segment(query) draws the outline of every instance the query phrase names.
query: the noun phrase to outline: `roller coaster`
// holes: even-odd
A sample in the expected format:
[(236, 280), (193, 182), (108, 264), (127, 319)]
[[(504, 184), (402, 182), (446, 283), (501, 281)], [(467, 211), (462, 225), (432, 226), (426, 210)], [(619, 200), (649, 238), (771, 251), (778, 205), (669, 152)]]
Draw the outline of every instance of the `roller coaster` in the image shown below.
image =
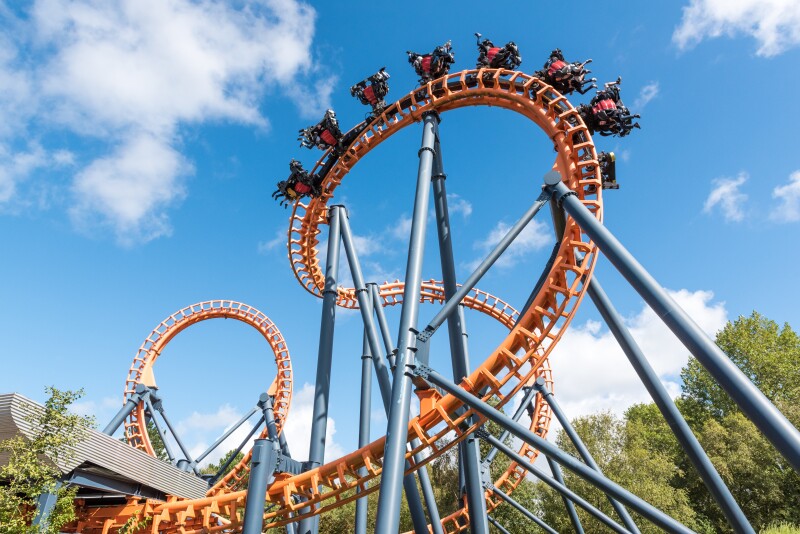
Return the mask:
[[(155, 365), (165, 346), (181, 331), (206, 319), (227, 318), (243, 322), (260, 332), (275, 355), (276, 378), (241, 424), (258, 412), (262, 415), (238, 450), (253, 441), (253, 448), (227, 472), (206, 477), (209, 491), (202, 498), (168, 494), (162, 501), (133, 493), (107, 502), (80, 501), (76, 532), (108, 534), (134, 524), (144, 532), (193, 534), (242, 531), (250, 534), (278, 526), (291, 533), (317, 532), (319, 515), (356, 500), (356, 531), (366, 532), (367, 496), (379, 492), (375, 532), (398, 532), (402, 491), (410, 507), (415, 533), (489, 532), (489, 524), (505, 532), (490, 514), (499, 506), (513, 506), (545, 532), (555, 531), (512, 498), (523, 478), (533, 476), (562, 493), (576, 532), (584, 532), (574, 506), (581, 507), (616, 532), (639, 532), (629, 510), (669, 532), (692, 532), (678, 521), (603, 476), (555, 400), (549, 358), (587, 294), (599, 310), (735, 532), (754, 532), (601, 288), (593, 271), (601, 250), (796, 470), (800, 468), (800, 434), (685, 314), (603, 225), (603, 188), (615, 188), (605, 171), (609, 160), (596, 151), (593, 134), (625, 135), (635, 126), (626, 108), (620, 123), (608, 130), (592, 113), (611, 109), (600, 104), (574, 107), (560, 91), (585, 93), (582, 63), (575, 83), (548, 78), (547, 69), (534, 75), (490, 65), (498, 52), (484, 42), (483, 66), (435, 77), (388, 105), (381, 98), (363, 98), (374, 107), (367, 119), (347, 131), (305, 143), (325, 150), (312, 170), (281, 182), (277, 196), (292, 206), (287, 239), (292, 273), (307, 292), (323, 300), (314, 411), (308, 460), (293, 459), (282, 431), (291, 409), (292, 365), (286, 341), (274, 323), (261, 311), (237, 301), (212, 300), (187, 307), (162, 320), (139, 348), (125, 382), (124, 407), (103, 431), (110, 436), (122, 425), (129, 445), (150, 456), (156, 454), (147, 427), (151, 421), (165, 442), (170, 461), (180, 470), (192, 473), (209, 451), (192, 459), (163, 412), (155, 380)], [(519, 113), (538, 127), (556, 150), (555, 161), (543, 181), (532, 182), (530, 207), (467, 279), (457, 284), (438, 123), (448, 111), (475, 106), (491, 106)], [(336, 190), (359, 161), (400, 130), (421, 124), (422, 136), (405, 280), (378, 284), (365, 282), (345, 206), (333, 203)], [(336, 307), (358, 310), (364, 325), (359, 448), (345, 456), (323, 463)], [(530, 297), (519, 309), (475, 286), (543, 206), (549, 206), (558, 240), (542, 272), (532, 272)], [(457, 447), (462, 481), (463, 506), (451, 515), (439, 517), (426, 465)], [(476, 367), (469, 369), (463, 313), (465, 308), (487, 315), (508, 329), (508, 333)], [(423, 280), (421, 271), (431, 189), (442, 269), (441, 280)], [(573, 471), (602, 490), (612, 502), (617, 518), (608, 516), (564, 485), (561, 467)], [(452, 364), (451, 380), (430, 367), (430, 340), (446, 321)], [(369, 443), (370, 391), (374, 372), (388, 421), (385, 436)], [(583, 455), (582, 463), (544, 439), (555, 416)], [(513, 460), (496, 480), (489, 478), (489, 466), (499, 452)], [(440, 310), (426, 326), (418, 324), (419, 304), (439, 304)], [(341, 287), (339, 273), (341, 247), (345, 253), (354, 287)], [(392, 335), (383, 308), (401, 306), (397, 338)], [(552, 476), (533, 465), (540, 453), (547, 457)], [(328, 227), (324, 269), (319, 247), (322, 228)], [(492, 420), (505, 431), (499, 438), (483, 429)], [(514, 451), (505, 442), (510, 434), (522, 440), (522, 447)], [(419, 397), (420, 414), (411, 418), (411, 397)], [(479, 439), (491, 444), (491, 453), (480, 458)], [(548, 65), (567, 66), (558, 50)], [(382, 69), (372, 81), (385, 83), (389, 75)], [(512, 417), (502, 412), (521, 399)], [(416, 64), (425, 66), (425, 57), (415, 53)], [(618, 92), (617, 81), (604, 89)], [(519, 424), (527, 413), (529, 425)], [(182, 454), (170, 448), (176, 442)]]

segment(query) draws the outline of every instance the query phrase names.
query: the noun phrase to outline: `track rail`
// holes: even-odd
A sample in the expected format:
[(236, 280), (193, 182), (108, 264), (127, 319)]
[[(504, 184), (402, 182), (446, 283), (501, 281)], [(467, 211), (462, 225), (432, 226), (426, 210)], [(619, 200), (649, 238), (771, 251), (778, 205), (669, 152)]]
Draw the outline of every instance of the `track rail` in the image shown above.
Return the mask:
[[(161, 322), (143, 342), (133, 360), (125, 385), (125, 399), (134, 392), (137, 384), (152, 372), (153, 367), (166, 345), (178, 334), (190, 326), (206, 320), (223, 318), (240, 321), (256, 329), (265, 339), (273, 352), (278, 372), (269, 392), (274, 398), (274, 411), (277, 425), (280, 433), (290, 408), (292, 393), (292, 367), (287, 345), (276, 325), (263, 313), (252, 306), (231, 300), (210, 300), (188, 306), (172, 314)], [(145, 419), (143, 403), (139, 403), (125, 422), (125, 435), (130, 445), (155, 456), (146, 428), (141, 424)], [(234, 469), (212, 487), (211, 491), (242, 489), (245, 474), (249, 468), (249, 451)], [(260, 437), (266, 437), (266, 428)]]
[[(294, 274), (306, 290), (320, 297), (324, 279), (317, 252), (319, 225), (326, 222), (327, 204), (339, 184), (358, 161), (395, 132), (420, 120), (426, 111), (444, 112), (470, 106), (497, 106), (514, 111), (532, 120), (554, 144), (557, 154), (555, 165), (566, 185), (598, 219), (602, 219), (601, 183), (596, 153), (590, 134), (577, 112), (565, 98), (538, 78), (518, 72), (485, 69), (463, 71), (435, 80), (389, 106), (360, 133), (341, 157), (328, 161), (334, 154), (326, 153), (315, 168), (327, 166), (322, 195), (306, 204), (295, 203), (290, 221), (289, 254)], [(510, 333), (460, 385), (477, 396), (486, 387), (484, 399), (495, 397), (502, 408), (520, 389), (546, 371), (546, 360), (576, 312), (594, 268), (597, 249), (572, 219), (568, 217), (562, 240), (538, 293), (518, 321), (503, 322), (511, 307), (498, 299), (474, 290), (473, 304), (511, 327)], [(278, 526), (332, 509), (356, 498), (356, 487), (367, 493), (377, 490), (385, 443), (383, 437), (345, 456), (295, 476), (279, 475), (268, 489), (265, 527)], [(246, 492), (220, 488), (217, 492), (199, 500), (172, 500), (166, 503), (149, 503), (152, 533), (175, 531), (187, 533), (234, 531), (242, 527), (239, 516), (246, 502)], [(409, 421), (408, 440), (420, 439), (420, 445), (406, 454), (411, 472), (438, 457), (483, 424), (486, 419), (470, 410), (461, 413), (462, 403), (453, 397), (435, 395), (432, 409)], [(496, 484), (507, 492), (513, 491), (525, 475), (525, 470), (513, 463)], [(402, 292), (400, 281), (381, 285), (381, 296), (385, 305), (399, 304)], [(466, 529), (463, 511), (441, 520), (447, 533)], [(539, 401), (531, 428), (544, 433), (549, 423), (549, 414)], [(355, 308), (355, 295), (352, 288), (339, 288), (338, 305)], [(536, 450), (524, 445), (521, 455), (535, 459)], [(432, 287), (421, 296), (433, 300), (438, 291)], [(537, 196), (540, 184), (537, 180), (531, 189), (531, 201)], [(477, 422), (468, 427), (461, 425), (473, 414)], [(424, 460), (415, 463), (412, 455), (422, 451)], [(531, 273), (530, 284), (535, 284), (541, 273)], [(307, 501), (295, 504), (294, 495), (302, 495)], [(490, 510), (500, 503), (489, 495)], [(301, 516), (300, 509), (309, 506), (312, 511)], [(366, 476), (358, 475), (359, 468), (366, 467)], [(106, 529), (114, 527), (106, 521)]]

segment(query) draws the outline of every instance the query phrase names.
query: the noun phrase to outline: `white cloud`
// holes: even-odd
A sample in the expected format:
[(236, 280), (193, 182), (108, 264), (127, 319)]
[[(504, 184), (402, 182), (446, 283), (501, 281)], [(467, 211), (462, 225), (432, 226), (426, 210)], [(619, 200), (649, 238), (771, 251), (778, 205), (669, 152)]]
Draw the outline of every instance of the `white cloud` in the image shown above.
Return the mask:
[(31, 172), (48, 164), (50, 157), (40, 145), (33, 143), (23, 151), (14, 151), (10, 147), (0, 144), (0, 203), (9, 201), (14, 196), (18, 183), (26, 178)]
[[(531, 220), (494, 265), (501, 268), (509, 268), (515, 265), (521, 258), (554, 242), (554, 238), (547, 225), (536, 220)], [(484, 255), (489, 253), (509, 231), (511, 226), (500, 220), (485, 239), (474, 243), (473, 248), (482, 251)], [(471, 270), (477, 267), (484, 258), (480, 257), (470, 263), (467, 267)]]
[(397, 239), (408, 241), (410, 234), (411, 230), (412, 220), (407, 214), (402, 214), (398, 220), (391, 226), (390, 232), (393, 237)]
[(641, 89), (639, 95), (634, 103), (634, 108), (635, 112), (640, 110), (646, 106), (651, 101), (659, 95), (660, 87), (658, 80), (647, 84)]
[(749, 178), (747, 173), (742, 172), (735, 178), (718, 178), (711, 181), (714, 187), (705, 202), (703, 209), (704, 213), (711, 213), (717, 205), (722, 212), (725, 221), (743, 221), (744, 215), (743, 205), (748, 199), (747, 195), (739, 191), (739, 187), (745, 183)]
[(70, 213), (75, 223), (82, 229), (105, 223), (111, 225), (121, 243), (145, 242), (171, 232), (165, 208), (184, 196), (184, 188), (181, 178), (193, 171), (191, 165), (167, 142), (145, 133), (130, 138), (111, 155), (96, 160), (77, 174), (72, 189), (77, 201)]
[(779, 200), (779, 204), (772, 213), (771, 218), (779, 222), (795, 222), (800, 221), (800, 170), (791, 173), (787, 184), (774, 188), (772, 196)]
[(464, 219), (468, 219), (472, 212), (472, 203), (456, 194), (448, 194), (447, 196), (448, 208), (450, 215), (460, 213)]
[(366, 257), (382, 251), (383, 248), (381, 240), (377, 237), (372, 235), (364, 236), (353, 234), (353, 243), (359, 258)]
[[(611, 333), (597, 322), (589, 321), (581, 325), (572, 325), (564, 334), (550, 359), (555, 380), (554, 389), (569, 418), (609, 409), (619, 415), (633, 403), (650, 402), (650, 397)], [(639, 314), (624, 321), (649, 362), (671, 395), (679, 394), (679, 371), (687, 364), (689, 352), (677, 339), (649, 307), (643, 306)], [(713, 292), (682, 290), (669, 292), (671, 296), (702, 329), (712, 337), (727, 322), (727, 312), (723, 302), (713, 302)]]
[(273, 238), (269, 240), (259, 242), (257, 248), (259, 254), (266, 254), (280, 246), (287, 243), (287, 228), (280, 228), (276, 230)]
[[(196, 458), (206, 450), (215, 440), (239, 421), (244, 414), (240, 412), (228, 404), (224, 404), (218, 408), (216, 412), (210, 413), (193, 412), (190, 416), (180, 421), (176, 426), (176, 431), (192, 457)], [(198, 464), (203, 467), (211, 463), (216, 463), (228, 452), (237, 448), (244, 440), (253, 427), (260, 414), (256, 414), (238, 428)], [(252, 440), (248, 440), (242, 450), (246, 453), (252, 448)], [(180, 450), (177, 445), (173, 443), (172, 448), (176, 454), (180, 454)], [(255, 434), (258, 435), (264, 429), (262, 424)]]
[[(308, 447), (310, 443), (312, 415), (313, 415), (314, 386), (306, 382), (301, 389), (293, 391), (291, 411), (285, 425), (286, 439), (294, 458), (307, 458), (309, 453)], [(347, 451), (335, 440), (336, 426), (334, 419), (329, 417), (327, 424), (326, 435), (325, 461), (335, 459), (344, 455)]]
[(767, 57), (774, 56), (800, 43), (800, 4), (795, 0), (691, 0), (690, 4), (683, 8), (683, 16), (680, 26), (676, 28), (673, 34), (673, 42), (682, 50), (693, 47), (706, 38), (715, 38), (725, 35), (731, 37), (742, 34), (755, 38), (758, 44), (757, 55)]
[(100, 401), (88, 400), (80, 400), (73, 403), (70, 407), (70, 411), (78, 415), (94, 417), (97, 427), (101, 429), (107, 425), (123, 405), (123, 400), (121, 394), (120, 396), (104, 397)]
[[(195, 2), (187, 0), (120, 0), (114, 3), (91, 0), (36, 0), (26, 21), (17, 20), (0, 41), (0, 140), (30, 137), (25, 133), (35, 115), (37, 124), (64, 130), (101, 147), (94, 161), (85, 161), (56, 147), (50, 165), (79, 164), (74, 180), (72, 216), (85, 230), (91, 223), (111, 227), (121, 242), (128, 244), (170, 234), (168, 211), (185, 194), (182, 179), (192, 166), (180, 152), (180, 128), (215, 121), (225, 121), (267, 129), (268, 121), (260, 109), (264, 93), (277, 87), (297, 103), (302, 113), (314, 115), (327, 106), (336, 78), (319, 76), (320, 68), (314, 64), (311, 51), (316, 14), (312, 7), (297, 0), (245, 0), (234, 5), (218, 0)], [(15, 193), (14, 184), (23, 178), (0, 176), (0, 201), (8, 201)], [(297, 85), (310, 88), (298, 95)], [(146, 154), (148, 161), (133, 160)]]

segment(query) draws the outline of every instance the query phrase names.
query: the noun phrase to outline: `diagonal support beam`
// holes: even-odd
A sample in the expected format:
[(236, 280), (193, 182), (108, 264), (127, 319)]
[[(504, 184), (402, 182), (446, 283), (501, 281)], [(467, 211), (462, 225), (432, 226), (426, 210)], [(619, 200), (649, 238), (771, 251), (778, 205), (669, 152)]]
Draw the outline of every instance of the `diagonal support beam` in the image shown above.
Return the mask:
[(377, 513), (376, 532), (391, 533), (399, 531), (400, 491), (404, 469), (412, 383), (407, 368), (414, 358), (420, 291), (422, 261), (424, 254), (424, 242), (429, 202), (432, 162), (439, 118), (435, 111), (424, 114), (422, 144), (419, 154), (420, 158), (405, 280), (405, 284), (398, 337), (397, 365), (394, 374), (390, 412), (388, 418), (384, 459)]
[[(346, 210), (340, 207), (342, 213), (341, 222), (341, 236), (353, 279), (357, 298), (364, 325), (366, 342), (369, 348), (378, 378), (380, 393), (388, 419), (390, 411), (391, 386), (390, 379), (380, 348), (377, 331), (372, 313), (373, 299), (370, 290), (365, 283), (356, 250)], [(404, 475), (403, 484), (416, 533), (428, 532), (427, 523), (421, 503), (417, 486), (413, 475)], [(434, 534), (443, 534), (438, 509), (426, 467), (422, 467), (417, 473), (428, 510)], [(414, 458), (416, 462), (421, 462), (422, 458), (418, 453)], [(412, 447), (419, 446), (419, 440), (412, 440)], [(406, 460), (404, 467), (407, 471), (410, 465)], [(388, 350), (391, 342), (384, 340)]]
[(683, 449), (698, 472), (715, 500), (722, 510), (729, 523), (737, 532), (754, 533), (753, 529), (722, 479), (675, 405), (666, 389), (638, 346), (595, 276), (589, 284), (588, 294), (631, 363)]
[[(457, 282), (452, 240), (452, 228), (450, 223), (445, 180), (440, 144), (437, 136), (434, 146), (433, 173), (432, 179), (441, 265), (445, 297), (449, 301), (453, 299), (457, 291)], [(472, 534), (485, 534), (489, 533), (485, 496), (481, 481), (479, 444), (475, 436), (470, 436), (458, 444), (459, 456), (459, 467), (463, 475), (470, 522), (470, 530)], [(454, 380), (458, 382), (470, 374), (466, 328), (463, 306), (458, 305), (448, 317), (448, 330), (451, 354), (451, 360)], [(471, 425), (473, 420), (466, 422)]]
[(543, 521), (528, 510), (511, 497), (500, 490), (495, 486), (489, 484), (488, 489), (503, 500), (509, 504), (523, 515), (549, 534), (559, 534), (557, 532)]
[(430, 322), (426, 328), (417, 336), (421, 342), (427, 341), (452, 313), (461, 302), (492, 266), (538, 212), (549, 200), (551, 194), (543, 192), (532, 205), (513, 226), (483, 261), (479, 265), (456, 292), (446, 303)]
[(743, 412), (767, 438), (784, 458), (788, 460), (796, 471), (800, 472), (800, 433), (788, 420), (682, 309), (677, 305), (667, 293), (618, 240), (594, 216), (562, 182), (559, 174), (553, 170), (544, 177), (547, 189), (592, 240), (667, 326), (737, 404)]
[(531, 463), (525, 458), (489, 433), (485, 429), (481, 429), (477, 433), (481, 438), (494, 446), (509, 458), (523, 467), (536, 477), (559, 493), (566, 499), (568, 499), (584, 509), (614, 531), (623, 534), (631, 534), (628, 530), (614, 521), (601, 511), (564, 485), (561, 481), (555, 480)]
[(642, 499), (582, 463), (496, 409), (450, 381), (434, 370), (418, 363), (412, 371), (413, 375), (435, 385), (440, 387), (485, 417), (495, 422), (502, 427), (510, 430), (513, 434), (553, 459), (561, 465), (572, 471), (600, 489), (630, 507), (653, 523), (669, 532), (688, 534), (694, 532)]
[[(601, 470), (589, 451), (556, 400), (553, 394), (546, 385), (542, 378), (538, 378), (533, 386), (541, 393), (543, 399), (547, 402), (554, 413), (565, 432), (586, 464), (597, 472), (602, 474)], [(628, 529), (635, 534), (640, 532), (627, 510), (617, 501), (609, 496), (609, 501)]]

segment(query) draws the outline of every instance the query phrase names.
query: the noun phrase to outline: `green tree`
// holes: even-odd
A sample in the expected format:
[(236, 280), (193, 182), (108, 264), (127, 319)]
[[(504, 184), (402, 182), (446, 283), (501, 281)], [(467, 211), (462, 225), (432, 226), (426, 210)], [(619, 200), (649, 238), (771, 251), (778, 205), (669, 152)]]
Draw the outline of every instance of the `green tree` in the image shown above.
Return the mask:
[[(639, 420), (620, 419), (607, 411), (577, 418), (571, 422), (597, 463), (606, 476), (692, 528), (700, 529), (686, 492), (670, 484), (676, 475), (677, 467), (668, 453), (655, 451), (646, 439), (646, 425)], [(535, 489), (535, 511), (547, 523), (557, 531), (571, 531), (572, 527), (560, 494), (538, 482)], [(602, 492), (578, 476), (567, 470), (563, 470), (566, 485), (611, 518), (620, 521), (609, 501)], [(582, 508), (576, 508), (586, 532), (601, 532), (609, 530)], [(565, 432), (561, 430), (557, 433), (556, 442), (561, 449), (576, 457), (577, 452)], [(647, 520), (629, 510), (643, 533), (663, 532)]]
[(233, 469), (244, 457), (243, 452), (237, 452), (234, 448), (226, 453), (223, 457), (222, 456), (217, 464), (211, 463), (199, 470), (203, 474), (208, 474), (215, 475), (220, 469), (231, 457), (235, 452), (235, 457), (234, 459), (220, 476), (220, 478), (223, 477)]
[[(42, 411), (31, 407), (25, 417), (35, 431), (33, 437), (27, 438), (20, 435), (0, 443), (0, 452), (7, 454), (7, 463), (0, 467), (0, 479), (4, 484), (0, 486), (0, 534), (26, 534), (35, 532), (58, 533), (63, 526), (76, 518), (73, 504), (76, 488), (59, 485), (58, 480), (61, 474), (55, 464), (69, 461), (72, 457), (73, 446), (82, 440), (86, 431), (94, 425), (91, 418), (69, 413), (69, 406), (83, 395), (83, 391), (62, 391), (50, 386), (46, 390), (49, 396)], [(36, 511), (37, 498), (44, 493), (54, 494), (58, 499), (46, 525), (35, 527), (30, 525)]]
[[(800, 525), (800, 476), (760, 433), (752, 422), (745, 418), (736, 405), (693, 357), (682, 372), (683, 392), (679, 404), (713, 463), (747, 517), (757, 530), (777, 521), (784, 521)], [(716, 335), (716, 342), (731, 359), (787, 417), (797, 427), (800, 423), (800, 337), (786, 324), (782, 327), (754, 311), (749, 317), (741, 316), (728, 324)], [(719, 532), (730, 532), (729, 527), (694, 469), (687, 469), (685, 483), (697, 512), (708, 519)]]

